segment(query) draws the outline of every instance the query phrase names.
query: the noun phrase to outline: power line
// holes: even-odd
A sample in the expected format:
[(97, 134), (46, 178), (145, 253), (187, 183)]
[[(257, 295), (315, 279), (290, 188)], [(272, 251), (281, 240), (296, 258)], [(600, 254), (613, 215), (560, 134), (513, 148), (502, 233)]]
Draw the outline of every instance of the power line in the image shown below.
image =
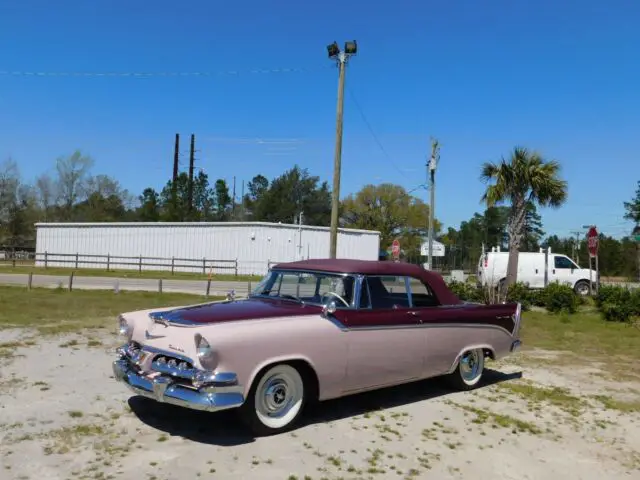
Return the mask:
[(325, 70), (330, 67), (326, 66), (299, 68), (297, 67), (285, 68), (253, 69), (247, 70), (233, 70), (213, 72), (209, 72), (205, 71), (201, 72), (194, 71), (176, 72), (77, 72), (65, 71), (61, 72), (43, 71), (18, 71), (0, 70), (0, 76), (5, 77), (111, 77), (134, 78), (165, 77), (214, 77), (248, 75), (254, 75), (280, 73), (307, 73), (321, 70)]
[(404, 177), (408, 180), (412, 180), (399, 168), (392, 158), (388, 153), (380, 141), (367, 118), (362, 108), (356, 98), (352, 90), (347, 86), (348, 92), (352, 100), (369, 131), (377, 145), (392, 166)]

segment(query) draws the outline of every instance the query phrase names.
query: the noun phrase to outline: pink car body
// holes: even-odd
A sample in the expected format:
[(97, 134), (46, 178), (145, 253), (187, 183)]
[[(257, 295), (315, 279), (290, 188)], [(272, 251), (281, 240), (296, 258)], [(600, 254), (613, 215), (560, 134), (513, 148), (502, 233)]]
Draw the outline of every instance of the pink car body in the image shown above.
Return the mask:
[[(333, 260), (311, 260), (275, 265), (249, 298), (178, 307), (130, 312), (120, 315), (120, 332), (126, 339), (113, 366), (116, 379), (125, 383), (136, 393), (159, 401), (194, 409), (212, 411), (240, 407), (257, 433), (275, 433), (291, 426), (298, 417), (304, 403), (311, 400), (324, 400), (447, 374), (462, 389), (474, 388), (479, 382), (485, 358), (498, 359), (519, 348), (520, 304), (481, 305), (463, 302), (450, 291), (441, 276), (417, 266), (403, 263), (345, 260)], [(279, 408), (289, 402), (289, 411)]]

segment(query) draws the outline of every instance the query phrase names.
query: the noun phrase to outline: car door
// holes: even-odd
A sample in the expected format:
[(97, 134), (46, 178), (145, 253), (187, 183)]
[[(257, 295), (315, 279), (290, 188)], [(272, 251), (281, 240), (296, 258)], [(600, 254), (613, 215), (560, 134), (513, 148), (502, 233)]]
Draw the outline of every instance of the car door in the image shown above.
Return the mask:
[(419, 317), (409, 305), (407, 277), (392, 277), (370, 276), (363, 279), (359, 305), (357, 309), (336, 311), (346, 328), (348, 348), (346, 377), (344, 391), (349, 392), (381, 387), (418, 379), (422, 371), (424, 349), (424, 336), (419, 333)]
[(553, 261), (549, 263), (549, 282), (558, 282), (562, 284), (567, 284), (573, 287), (572, 277), (573, 269), (577, 267), (575, 265), (568, 257), (561, 255), (553, 255)]

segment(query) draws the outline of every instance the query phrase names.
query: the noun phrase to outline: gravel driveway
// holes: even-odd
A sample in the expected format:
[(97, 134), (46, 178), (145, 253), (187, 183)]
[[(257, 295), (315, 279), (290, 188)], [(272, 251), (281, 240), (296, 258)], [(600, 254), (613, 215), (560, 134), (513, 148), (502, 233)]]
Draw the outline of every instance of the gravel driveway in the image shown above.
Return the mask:
[(27, 330), (1, 330), (0, 353), (0, 479), (191, 479), (200, 478), (259, 479), (381, 479), (394, 478), (593, 479), (640, 478), (640, 413), (635, 409), (640, 393), (640, 379), (617, 382), (603, 378), (597, 366), (564, 367), (553, 361), (557, 353), (542, 351), (518, 355), (500, 364), (490, 363), (485, 387), (469, 393), (449, 393), (435, 380), (327, 402), (308, 414), (306, 424), (290, 434), (258, 439), (251, 438), (232, 413), (206, 414), (159, 404), (135, 396), (112, 379), (111, 364), (114, 335), (94, 331), (57, 338), (36, 336)]

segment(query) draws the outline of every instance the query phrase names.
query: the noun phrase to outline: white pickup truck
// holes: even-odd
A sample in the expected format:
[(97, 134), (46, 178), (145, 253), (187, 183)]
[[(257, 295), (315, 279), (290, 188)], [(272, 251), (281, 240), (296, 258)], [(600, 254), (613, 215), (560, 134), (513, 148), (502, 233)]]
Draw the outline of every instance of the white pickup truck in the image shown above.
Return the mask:
[[(557, 282), (571, 286), (577, 294), (584, 295), (589, 294), (589, 282), (596, 283), (596, 274), (595, 270), (586, 269), (579, 266), (566, 255), (553, 253), (549, 249), (546, 253), (541, 248), (540, 252), (519, 252), (517, 280), (526, 284), (531, 288), (538, 289), (545, 287), (545, 256), (548, 255), (547, 272), (547, 283)], [(508, 259), (509, 253), (494, 247), (491, 251), (483, 253), (478, 261), (478, 284), (482, 286), (498, 286), (506, 280)]]

